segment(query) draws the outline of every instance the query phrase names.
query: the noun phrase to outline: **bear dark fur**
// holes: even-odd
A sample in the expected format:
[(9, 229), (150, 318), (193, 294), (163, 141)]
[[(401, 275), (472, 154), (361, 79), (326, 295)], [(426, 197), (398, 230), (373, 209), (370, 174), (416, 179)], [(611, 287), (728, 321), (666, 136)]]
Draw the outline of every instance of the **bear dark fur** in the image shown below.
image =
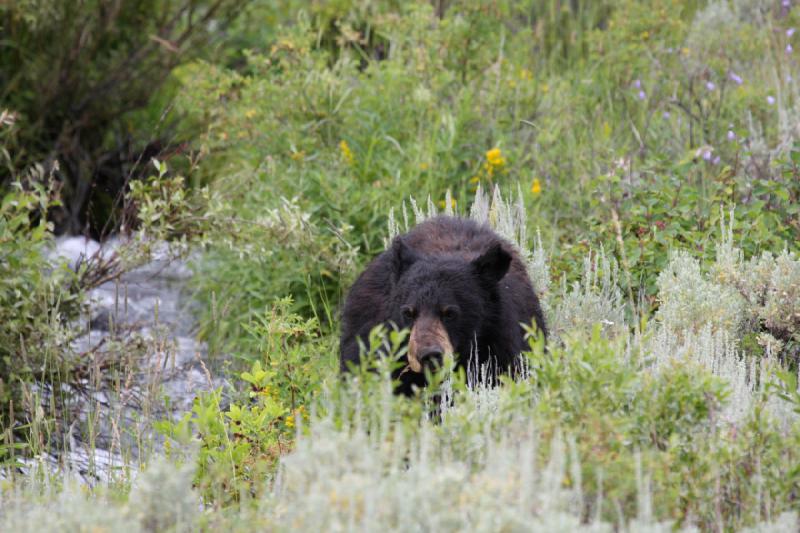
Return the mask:
[[(546, 335), (546, 328), (542, 311), (523, 262), (512, 245), (486, 226), (467, 219), (441, 216), (424, 221), (406, 234), (396, 237), (389, 248), (371, 262), (352, 287), (345, 302), (340, 347), (340, 363), (342, 372), (360, 360), (359, 339), (367, 346), (370, 329), (380, 324), (411, 328), (410, 342), (417, 355), (411, 360), (411, 349), (407, 358), (409, 366), (397, 372), (401, 384), (397, 392), (411, 394), (413, 386), (425, 386), (424, 373), (419, 371), (420, 363), (440, 362), (443, 350), (453, 350), (458, 366), (474, 365), (475, 359), (498, 373), (507, 373), (513, 369), (520, 353), (526, 346), (522, 324), (529, 325), (535, 320), (538, 329)], [(415, 362), (418, 371), (410, 370)]]

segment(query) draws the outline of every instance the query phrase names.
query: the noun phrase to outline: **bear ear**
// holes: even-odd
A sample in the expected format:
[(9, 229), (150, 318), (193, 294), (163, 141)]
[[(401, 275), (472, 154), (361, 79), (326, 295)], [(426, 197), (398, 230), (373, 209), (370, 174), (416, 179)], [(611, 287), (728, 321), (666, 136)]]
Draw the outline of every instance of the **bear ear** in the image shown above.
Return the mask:
[(400, 278), (405, 271), (419, 259), (419, 255), (414, 250), (407, 246), (401, 238), (396, 238), (393, 243), (390, 251), (392, 264), (393, 278), (395, 282)]
[(512, 258), (509, 252), (504, 249), (500, 243), (497, 243), (477, 258), (472, 261), (472, 265), (481, 280), (489, 286), (493, 286), (503, 278), (509, 269)]

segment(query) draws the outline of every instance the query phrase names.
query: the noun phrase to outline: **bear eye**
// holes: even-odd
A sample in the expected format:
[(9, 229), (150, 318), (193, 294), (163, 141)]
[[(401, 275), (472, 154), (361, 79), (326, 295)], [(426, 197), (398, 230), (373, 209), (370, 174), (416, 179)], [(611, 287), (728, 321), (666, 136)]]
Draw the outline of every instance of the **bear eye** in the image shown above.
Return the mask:
[(442, 309), (442, 317), (445, 319), (453, 319), (458, 316), (459, 310), (457, 306), (447, 306)]
[(403, 306), (401, 309), (401, 314), (404, 319), (410, 321), (414, 319), (416, 314), (414, 309), (410, 306)]

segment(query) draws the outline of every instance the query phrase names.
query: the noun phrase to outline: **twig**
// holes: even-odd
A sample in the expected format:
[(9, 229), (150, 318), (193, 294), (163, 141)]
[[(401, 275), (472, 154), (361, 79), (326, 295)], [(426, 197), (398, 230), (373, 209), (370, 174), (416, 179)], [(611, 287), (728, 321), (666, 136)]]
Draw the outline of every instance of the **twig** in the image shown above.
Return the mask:
[(621, 226), (618, 214), (615, 207), (611, 207), (612, 221), (614, 225), (616, 234), (616, 238), (619, 248), (620, 257), (624, 272), (626, 273), (628, 295), (632, 314), (635, 310), (634, 301), (632, 287), (632, 278), (628, 262), (625, 251), (624, 240), (623, 241)]

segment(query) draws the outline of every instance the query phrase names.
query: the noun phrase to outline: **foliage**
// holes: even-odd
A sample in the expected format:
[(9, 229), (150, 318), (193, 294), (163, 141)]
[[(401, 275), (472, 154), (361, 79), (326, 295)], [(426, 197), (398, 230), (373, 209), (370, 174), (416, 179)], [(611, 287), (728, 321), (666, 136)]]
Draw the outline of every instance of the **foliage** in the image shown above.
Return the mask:
[(318, 327), (331, 328), (336, 318), (335, 304), (340, 300), (344, 289), (354, 277), (357, 250), (351, 243), (353, 229), (345, 224), (319, 223), (310, 214), (302, 209), (297, 199), (280, 198), (279, 206), (262, 213), (254, 220), (242, 212), (219, 215), (215, 219), (228, 224), (207, 235), (211, 249), (197, 265), (196, 292), (208, 311), (202, 320), (200, 335), (210, 343), (212, 354), (231, 351), (237, 356), (252, 360), (260, 350), (258, 336), (247, 330), (249, 322), (259, 319), (259, 313), (281, 294), (292, 294), (292, 309), (316, 320)]
[(287, 450), (295, 430), (309, 414), (310, 406), (319, 392), (324, 379), (331, 374), (335, 365), (334, 350), (329, 337), (320, 337), (319, 326), (315, 319), (306, 320), (290, 311), (292, 302), (288, 298), (276, 302), (246, 328), (256, 341), (258, 348), (257, 357), (248, 370), (239, 374), (249, 393), (223, 409), (221, 390), (198, 398), (191, 413), (186, 413), (179, 422), (165, 421), (157, 424), (157, 429), (169, 439), (185, 446), (193, 436), (199, 440), (197, 484), (209, 501), (223, 502), (262, 490), (262, 479), (273, 468), (279, 456)]
[(50, 237), (50, 225), (46, 220), (47, 211), (55, 202), (53, 189), (47, 185), (48, 181), (33, 176), (27, 182), (15, 182), (12, 190), (3, 196), (0, 206), (0, 406), (0, 425), (3, 429), (5, 443), (13, 442), (13, 434), (16, 418), (34, 411), (33, 399), (25, 385), (37, 379), (47, 383), (59, 384), (66, 373), (66, 362), (63, 356), (64, 346), (70, 334), (63, 321), (74, 314), (80, 302), (80, 293), (69, 288), (76, 286), (76, 276), (65, 268), (43, 269), (44, 258), (43, 253)]
[(3, 443), (0, 447), (0, 459), (5, 460), (21, 455), (15, 450), (24, 449), (23, 455), (38, 455), (53, 446), (60, 447), (58, 427), (63, 424), (75, 431), (78, 421), (72, 419), (71, 402), (75, 395), (120, 380), (115, 370), (133, 354), (146, 350), (140, 343), (109, 339), (104, 349), (77, 350), (75, 341), (85, 333), (84, 315), (87, 292), (149, 261), (153, 253), (167, 239), (173, 238), (172, 246), (167, 246), (169, 258), (186, 254), (188, 238), (198, 242), (201, 235), (211, 234), (218, 223), (202, 194), (187, 194), (181, 176), (168, 176), (166, 165), (156, 162), (159, 174), (132, 186), (131, 199), (137, 206), (136, 216), (129, 221), (135, 229), (112, 250), (101, 249), (70, 264), (52, 254), (53, 223), (48, 221), (48, 213), (60, 200), (55, 180), (38, 166), (24, 181), (14, 182), (10, 191), (3, 195), (0, 206), (0, 357), (0, 421)]
[[(688, 530), (797, 529), (800, 489), (798, 403), (800, 180), (800, 94), (795, 78), (798, 11), (790, 2), (489, 0), (253, 2), (226, 28), (231, 44), (171, 69), (168, 90), (187, 159), (154, 160), (155, 174), (128, 187), (125, 226), (139, 244), (110, 270), (78, 270), (78, 288), (105, 278), (138, 260), (163, 239), (197, 254), (194, 282), (201, 330), (230, 385), (197, 398), (191, 413), (159, 424), (167, 456), (182, 467), (174, 480), (160, 470), (140, 486), (98, 487), (86, 498), (68, 485), (63, 493), (22, 493), (4, 518), (13, 530), (27, 513), (70, 524), (142, 528), (499, 530), (503, 529)], [(336, 376), (337, 307), (357, 270), (395, 234), (442, 210), (486, 221), (521, 249), (552, 326), (547, 348), (533, 342), (527, 357), (527, 375), (486, 388), (478, 375), (438, 373), (431, 388), (410, 399), (392, 396), (389, 358), (368, 357), (348, 380)], [(68, 308), (63, 285), (47, 293), (53, 276), (73, 277), (62, 270), (37, 270), (39, 248), (48, 237), (38, 206), (47, 190), (26, 186), (12, 191), (32, 208), (5, 202), (1, 244), (22, 270), (9, 269), (0, 315), (17, 321), (0, 332), (15, 355), (22, 339), (70, 335), (45, 318)], [(14, 105), (0, 116), (4, 166), (17, 176), (24, 131), (4, 126), (28, 119), (24, 108)], [(166, 105), (158, 98), (129, 120), (138, 138), (149, 138)], [(375, 330), (369, 354), (399, 351), (404, 332)], [(34, 472), (11, 480), (11, 490), (39, 478)], [(200, 513), (185, 519), (197, 496), (204, 501)], [(28, 296), (17, 315), (16, 287)], [(152, 486), (164, 486), (164, 500), (152, 499)], [(29, 2), (6, 10), (39, 12)], [(162, 504), (181, 494), (175, 513)], [(60, 295), (36, 304), (37, 293)], [(7, 437), (0, 451), (19, 444)]]
[(162, 107), (168, 100), (158, 93), (175, 67), (201, 55), (218, 35), (212, 28), (222, 26), (237, 14), (239, 2), (224, 0), (167, 2), (159, 0), (129, 3), (95, 0), (78, 4), (29, 1), (6, 3), (0, 8), (0, 24), (6, 37), (0, 57), (0, 93), (3, 105), (16, 114), (19, 128), (10, 142), (0, 176), (0, 185), (6, 187), (35, 164), (41, 164), (49, 172), (58, 161), (58, 177), (62, 181), (64, 202), (52, 216), (60, 231), (79, 232), (89, 228), (96, 235), (106, 233), (120, 223), (109, 219), (120, 215), (122, 196), (129, 180), (156, 154), (180, 152), (173, 126), (166, 122), (163, 108), (141, 111), (154, 100)]
[[(210, 504), (197, 520), (217, 527), (282, 529), (297, 528), (368, 528), (460, 530), (466, 527), (481, 530), (537, 526), (548, 528), (606, 530), (617, 528), (740, 529), (779, 520), (784, 524), (796, 524), (796, 492), (800, 486), (797, 452), (800, 430), (795, 421), (787, 431), (765, 408), (766, 396), (758, 400), (758, 408), (734, 424), (718, 418), (721, 406), (727, 402), (725, 380), (687, 360), (655, 373), (620, 349), (622, 342), (603, 339), (599, 326), (589, 339), (544, 351), (542, 345), (532, 346), (530, 376), (499, 388), (469, 387), (457, 375), (445, 380), (454, 391), (436, 419), (427, 418), (419, 400), (394, 396), (386, 363), (337, 384), (319, 397), (288, 452), (284, 451), (273, 479), (268, 473), (276, 457), (256, 447), (270, 441), (268, 419), (255, 418), (270, 405), (260, 398), (254, 405), (220, 409), (219, 393), (199, 400), (190, 421), (171, 426), (197, 441), (195, 482)], [(162, 499), (192, 500), (181, 490), (190, 484), (184, 478), (160, 486)], [(274, 377), (257, 365), (244, 377), (259, 388)], [(147, 520), (174, 520), (173, 507), (155, 508)], [(111, 516), (130, 517), (123, 505)], [(14, 506), (9, 516), (20, 516)]]
[(735, 219), (731, 211), (728, 225), (722, 218), (716, 260), (708, 266), (708, 272), (703, 272), (699, 261), (682, 252), (676, 253), (658, 279), (659, 291), (658, 295), (659, 305), (655, 318), (675, 335), (696, 334), (705, 328), (714, 333), (723, 333), (731, 339), (755, 339), (758, 344), (745, 342), (745, 348), (753, 354), (775, 354), (794, 369), (798, 367), (798, 343), (800, 339), (800, 317), (797, 312), (800, 301), (800, 262), (794, 253), (785, 249), (776, 256), (767, 251), (746, 260), (744, 252), (734, 241), (733, 234)]
[(17, 492), (4, 494), (4, 512), (0, 522), (2, 529), (24, 532), (49, 531), (118, 531), (145, 532), (164, 531), (185, 532), (196, 531), (199, 523), (197, 512), (200, 502), (191, 484), (192, 469), (185, 467), (176, 469), (174, 464), (161, 459), (150, 465), (137, 479), (123, 507), (114, 491), (106, 491), (102, 494), (88, 492), (73, 479), (67, 479), (64, 487), (57, 488), (35, 481)]
[[(391, 2), (312, 3), (274, 30), (275, 40), (246, 53), (247, 66), (236, 70), (199, 62), (180, 69), (181, 89), (175, 105), (192, 120), (210, 122), (193, 146), (204, 156), (197, 178), (221, 190), (242, 216), (251, 221), (291, 197), (315, 225), (351, 228), (349, 241), (368, 257), (381, 250), (385, 215), (408, 196), (442, 202), (450, 190), (456, 212), (463, 212), (477, 186), (522, 187), (532, 230), (540, 228), (546, 249), (554, 250), (552, 276), (575, 282), (589, 248), (603, 248), (619, 264), (622, 293), (646, 315), (656, 304), (657, 276), (668, 265), (671, 249), (680, 248), (702, 260), (713, 258), (713, 234), (719, 222), (719, 204), (739, 206), (735, 232), (746, 254), (780, 250), (800, 234), (796, 172), (791, 147), (796, 135), (785, 120), (796, 113), (795, 86), (781, 74), (790, 71), (793, 56), (784, 52), (796, 13), (717, 3), (701, 8), (693, 2), (670, 2), (655, 8), (628, 1), (577, 3), (511, 1), (396, 5)], [(342, 291), (335, 279), (283, 279), (261, 273), (268, 267), (258, 263), (242, 268), (237, 254), (214, 255), (209, 270), (229, 273), (201, 288), (204, 295), (214, 291), (217, 308), (259, 309), (271, 297), (291, 292), (304, 314), (335, 308)], [(238, 327), (247, 314), (239, 310), (220, 322), (235, 347)], [(214, 288), (242, 276), (248, 280), (233, 299)], [(702, 40), (709, 26), (722, 28), (711, 43)], [(787, 30), (773, 38), (769, 25)]]

